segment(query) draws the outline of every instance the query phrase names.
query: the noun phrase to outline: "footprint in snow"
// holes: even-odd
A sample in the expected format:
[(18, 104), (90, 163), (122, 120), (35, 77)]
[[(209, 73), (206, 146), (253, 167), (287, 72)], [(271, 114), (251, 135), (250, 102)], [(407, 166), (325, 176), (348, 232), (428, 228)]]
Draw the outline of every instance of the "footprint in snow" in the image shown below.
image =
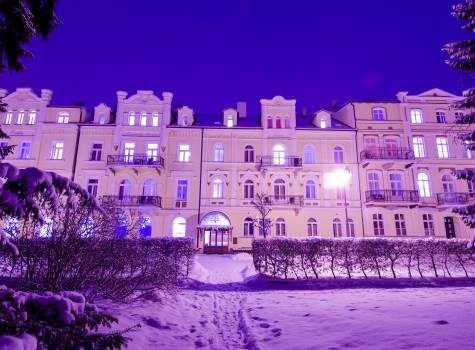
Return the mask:
[(355, 308), (349, 308), (348, 311), (354, 311), (358, 309)]
[(271, 326), (267, 323), (263, 322), (264, 323), (260, 323), (259, 326), (259, 327), (264, 328), (268, 328)]
[(196, 332), (196, 328), (193, 324), (190, 328), (190, 333), (195, 333)]
[(311, 316), (310, 315), (312, 314), (308, 313), (303, 315), (305, 317)]
[(444, 325), (448, 324), (449, 322), (445, 320), (437, 320), (439, 321), (434, 321), (435, 324)]
[(195, 348), (200, 348), (205, 346), (205, 344), (200, 340), (196, 340), (194, 344), (195, 344)]
[(251, 318), (254, 320), (259, 321), (266, 321), (266, 319), (256, 316), (255, 316)]
[(154, 328), (160, 329), (164, 329), (169, 330), (170, 328), (170, 326), (166, 324), (165, 325), (160, 322), (160, 320), (149, 317), (143, 317), (142, 319), (146, 325), (147, 325)]

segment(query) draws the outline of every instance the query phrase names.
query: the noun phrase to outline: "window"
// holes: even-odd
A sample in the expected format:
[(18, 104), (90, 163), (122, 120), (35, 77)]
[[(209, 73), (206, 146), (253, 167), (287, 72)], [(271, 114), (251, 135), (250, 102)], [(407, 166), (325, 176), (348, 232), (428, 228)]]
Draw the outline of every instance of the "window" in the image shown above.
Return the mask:
[(313, 180), (309, 180), (306, 182), (305, 189), (306, 189), (305, 193), (306, 199), (316, 199), (316, 185), (314, 181)]
[(434, 223), (432, 214), (423, 214), (423, 224), (425, 236), (435, 236)]
[(427, 174), (425, 173), (419, 173), (417, 176), (417, 181), (418, 189), (420, 197), (422, 197), (426, 198), (431, 196), (430, 186), (429, 182), (429, 178)]
[(254, 184), (252, 180), (246, 180), (244, 184), (244, 198), (247, 199), (254, 199)]
[(367, 176), (368, 180), (368, 190), (373, 192), (375, 193), (379, 192), (381, 188), (380, 175), (378, 172), (368, 172)]
[(437, 123), (439, 123), (446, 124), (447, 122), (446, 113), (443, 111), (436, 111), (436, 115)]
[(101, 161), (102, 155), (102, 147), (103, 145), (99, 143), (93, 143), (92, 146), (90, 158), (90, 161)]
[(456, 120), (459, 120), (464, 117), (464, 112), (460, 111), (455, 111), (454, 115), (455, 115)]
[(342, 147), (338, 146), (335, 146), (333, 150), (334, 163), (340, 164), (344, 162), (344, 156)]
[(323, 118), (320, 120), (320, 128), (327, 128), (327, 120)]
[(286, 236), (286, 226), (285, 221), (283, 218), (279, 218), (276, 220), (275, 227), (276, 231), (276, 236)]
[(156, 143), (151, 143), (147, 144), (147, 161), (149, 164), (157, 161), (158, 155), (158, 144)]
[(59, 113), (57, 121), (59, 123), (69, 123), (69, 115), (70, 114), (62, 112), (64, 113)]
[(395, 137), (385, 137), (384, 140), (385, 151), (388, 156), (391, 157), (397, 157), (399, 152), (398, 151), (399, 143), (399, 139)]
[(348, 237), (355, 237), (355, 227), (354, 220), (350, 218), (349, 218), (347, 222), (347, 226), (346, 229), (347, 229), (346, 233)]
[(424, 142), (424, 138), (420, 136), (414, 136), (412, 139), (414, 154), (415, 157), (418, 158), (424, 158), (425, 156)]
[(285, 163), (285, 150), (284, 146), (280, 145), (275, 145), (273, 149), (273, 164), (276, 165), (284, 165)]
[[(155, 181), (151, 179), (146, 179), (143, 184), (142, 192), (142, 196), (146, 197), (150, 197), (155, 195)], [(146, 200), (145, 198), (144, 200)]]
[(50, 157), (50, 159), (57, 160), (62, 160), (63, 158), (64, 147), (64, 143), (62, 142), (54, 142), (52, 146)]
[(101, 114), (99, 117), (99, 124), (105, 124), (105, 115)]
[(271, 129), (272, 127), (273, 129), (273, 118), (270, 116), (268, 116), (267, 119), (267, 128)]
[(333, 233), (334, 237), (342, 237), (342, 229), (341, 220), (337, 218), (336, 217), (333, 221)]
[(187, 144), (182, 144), (180, 145), (179, 146), (179, 156), (178, 158), (179, 162), (189, 162), (191, 157), (190, 146)]
[(287, 116), (285, 116), (284, 121), (284, 126), (286, 129), (290, 129), (290, 118)]
[(254, 161), (254, 149), (252, 146), (248, 145), (246, 147), (245, 145), (244, 156), (244, 162), (249, 163), (253, 163)]
[(97, 196), (98, 190), (98, 179), (89, 179), (88, 182), (87, 187), (87, 191), (94, 196)]
[(468, 192), (471, 198), (475, 197), (475, 180), (467, 180)]
[(134, 159), (135, 148), (135, 144), (131, 142), (126, 142), (124, 146), (124, 161), (128, 163), (132, 163)]
[(411, 119), (411, 123), (415, 124), (419, 124), (423, 122), (422, 115), (422, 111), (418, 109), (414, 109), (410, 111)]
[(223, 144), (219, 143), (217, 144), (215, 144), (213, 148), (213, 160), (216, 162), (223, 162), (224, 160), (224, 148)]
[(399, 236), (406, 236), (406, 228), (404, 214), (396, 214), (394, 215), (395, 223), (396, 235)]
[(181, 217), (178, 217), (174, 219), (172, 223), (172, 237), (180, 238), (181, 237), (185, 237), (186, 233), (186, 221), (185, 219)]
[(188, 180), (178, 180), (177, 185), (176, 199), (178, 200), (185, 201), (187, 200)]
[(447, 158), (449, 157), (448, 150), (448, 141), (446, 137), (437, 137), (436, 140), (437, 149), (437, 153), (439, 158)]
[(182, 126), (186, 126), (185, 127), (189, 125), (189, 117), (186, 115), (184, 115), (182, 121)]
[(234, 125), (233, 117), (231, 116), (227, 116), (226, 122), (226, 126), (229, 128), (233, 127)]
[(285, 181), (281, 179), (277, 179), (274, 183), (274, 198), (277, 200), (284, 200), (285, 198), (285, 194), (286, 190), (285, 185)]
[(385, 110), (382, 108), (374, 108), (372, 111), (372, 119), (376, 121), (381, 121), (385, 120)]
[(154, 127), (158, 127), (160, 124), (159, 117), (158, 113), (154, 112), (152, 114), (152, 126)]
[(378, 213), (372, 215), (373, 221), (374, 236), (383, 236), (384, 234), (384, 227), (382, 214)]
[(470, 147), (470, 141), (466, 140), (462, 142), (462, 149), (464, 157), (464, 158), (471, 159), (472, 157), (472, 152), (469, 147)]
[(336, 199), (339, 201), (344, 201), (346, 195), (345, 188), (341, 187), (338, 187), (335, 189), (336, 193)]
[(11, 124), (12, 122), (13, 113), (9, 111), (5, 113), (4, 125), (5, 124)]
[(372, 158), (377, 156), (378, 144), (378, 138), (373, 136), (365, 136), (364, 139), (365, 151), (366, 155)]
[(17, 124), (23, 124), (23, 123), (25, 112), (21, 110), (21, 111), (18, 112), (17, 120)]
[(443, 175), (441, 181), (442, 179), (443, 192), (446, 193), (454, 193), (455, 191), (455, 184), (452, 177), (449, 175)]
[(215, 179), (212, 184), (212, 198), (223, 198), (223, 183), (221, 179)]
[(313, 145), (305, 145), (304, 148), (304, 163), (309, 164), (314, 164), (315, 162), (315, 149)]
[(22, 159), (28, 159), (30, 158), (31, 142), (22, 142), (21, 145), (19, 158)]
[(390, 172), (389, 177), (391, 192), (392, 196), (402, 196), (402, 177), (400, 173), (391, 173)]
[(125, 179), (121, 181), (119, 185), (119, 200), (122, 200), (130, 197), (131, 193), (131, 184), (129, 180)]
[(35, 124), (36, 120), (36, 111), (32, 110), (34, 111), (30, 111), (29, 114), (28, 124), (31, 125)]
[(151, 237), (152, 231), (152, 222), (150, 217), (146, 216), (142, 216), (141, 219), (140, 227), (139, 232), (139, 236), (142, 238)]
[(281, 117), (277, 116), (276, 117), (276, 128), (278, 129), (282, 128), (281, 119)]
[(313, 218), (309, 218), (307, 222), (307, 233), (309, 237), (314, 236), (318, 236), (318, 231), (317, 220)]
[(140, 125), (142, 126), (146, 126), (147, 124), (147, 114), (145, 113), (141, 113), (140, 116)]
[(128, 117), (128, 125), (132, 126), (135, 125), (135, 112), (129, 112)]
[(247, 217), (244, 221), (244, 236), (253, 236), (254, 234), (254, 222), (252, 218)]

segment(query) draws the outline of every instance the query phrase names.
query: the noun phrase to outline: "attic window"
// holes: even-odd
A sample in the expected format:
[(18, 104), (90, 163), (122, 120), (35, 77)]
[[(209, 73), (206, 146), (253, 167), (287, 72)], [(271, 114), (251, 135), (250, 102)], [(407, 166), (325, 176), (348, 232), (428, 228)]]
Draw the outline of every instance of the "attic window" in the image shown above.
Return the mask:
[(188, 126), (189, 124), (188, 120), (188, 116), (183, 116), (183, 118), (182, 125), (184, 126)]
[(326, 119), (321, 119), (320, 122), (320, 128), (327, 128), (327, 123)]
[(232, 116), (227, 116), (226, 124), (227, 128), (228, 126), (229, 128), (234, 126), (234, 122)]

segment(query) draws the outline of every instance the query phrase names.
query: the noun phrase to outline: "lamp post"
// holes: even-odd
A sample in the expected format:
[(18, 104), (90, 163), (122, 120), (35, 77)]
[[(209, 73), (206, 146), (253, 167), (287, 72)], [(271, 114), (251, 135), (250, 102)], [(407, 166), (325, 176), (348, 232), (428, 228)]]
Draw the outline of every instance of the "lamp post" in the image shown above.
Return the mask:
[(347, 237), (349, 236), (348, 217), (348, 206), (346, 194), (346, 188), (349, 183), (351, 178), (351, 174), (348, 168), (346, 167), (343, 169), (338, 169), (328, 173), (324, 174), (324, 186), (327, 188), (338, 188), (343, 190), (343, 195), (345, 210), (345, 233)]

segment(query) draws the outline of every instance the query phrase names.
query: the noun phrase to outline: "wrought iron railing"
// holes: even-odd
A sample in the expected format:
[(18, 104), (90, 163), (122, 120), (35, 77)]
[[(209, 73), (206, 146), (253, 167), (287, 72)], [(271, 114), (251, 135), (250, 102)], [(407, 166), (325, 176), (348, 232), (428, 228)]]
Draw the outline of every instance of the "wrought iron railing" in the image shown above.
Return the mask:
[(126, 206), (151, 206), (162, 207), (162, 198), (159, 196), (137, 196), (115, 195), (107, 195), (102, 197), (103, 201), (107, 203), (115, 203), (119, 205)]
[(121, 154), (119, 155), (107, 155), (107, 165), (118, 166), (116, 165), (125, 166), (136, 166), (155, 167), (159, 167), (164, 168), (164, 158), (158, 155), (154, 155), (152, 156), (144, 154), (137, 154), (131, 155)]
[(363, 160), (414, 160), (414, 153), (412, 149), (408, 148), (394, 148), (380, 147), (382, 148), (367, 149), (363, 150), (360, 154), (360, 159)]
[(264, 199), (264, 203), (268, 205), (285, 206), (299, 206), (297, 207), (303, 206), (304, 201), (304, 197), (303, 196), (293, 195), (283, 195), (281, 196), (265, 196)]
[(414, 190), (370, 190), (366, 192), (366, 202), (419, 202), (419, 195), (418, 191)]
[(470, 197), (469, 193), (451, 192), (452, 193), (449, 192), (445, 193), (437, 193), (437, 203), (440, 205), (452, 205), (465, 204), (469, 201), (469, 197)]
[(302, 157), (292, 156), (279, 157), (269, 156), (262, 156), (257, 158), (257, 164), (261, 167), (279, 167), (294, 168), (298, 168), (302, 167)]

